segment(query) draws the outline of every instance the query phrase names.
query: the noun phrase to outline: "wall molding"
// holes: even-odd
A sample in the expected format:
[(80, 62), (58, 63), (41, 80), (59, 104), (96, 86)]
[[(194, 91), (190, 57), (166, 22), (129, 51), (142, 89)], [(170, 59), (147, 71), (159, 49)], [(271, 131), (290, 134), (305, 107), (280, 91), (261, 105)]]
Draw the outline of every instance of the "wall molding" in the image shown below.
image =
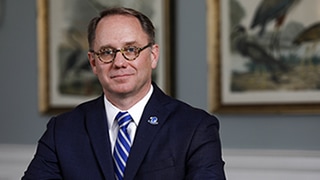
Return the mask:
[(320, 179), (320, 151), (310, 151), (288, 150), (263, 150), (259, 149), (255, 150), (237, 149), (227, 149), (223, 150), (224, 155), (223, 156), (226, 163), (225, 169), (228, 179), (245, 180), (271, 180), (279, 180), (288, 179), (292, 180), (311, 179)]
[(21, 178), (24, 173), (34, 154), (36, 145), (28, 145), (6, 144), (0, 144), (0, 179), (3, 180), (14, 180), (21, 179)]

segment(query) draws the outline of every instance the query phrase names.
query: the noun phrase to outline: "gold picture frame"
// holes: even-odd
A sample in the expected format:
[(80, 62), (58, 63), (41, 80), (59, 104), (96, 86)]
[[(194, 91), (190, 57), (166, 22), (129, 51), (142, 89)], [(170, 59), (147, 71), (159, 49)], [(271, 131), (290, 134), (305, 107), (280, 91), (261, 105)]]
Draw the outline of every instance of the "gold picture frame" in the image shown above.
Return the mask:
[[(66, 74), (61, 72), (63, 68), (71, 72), (88, 70), (87, 66), (85, 61), (81, 64), (75, 65), (76, 58), (83, 58), (87, 51), (86, 42), (86, 26), (91, 18), (97, 14), (101, 8), (115, 6), (122, 6), (125, 0), (115, 1), (106, 1), (105, 4), (99, 4), (100, 1), (90, 0), (75, 0), (71, 1), (57, 0), (37, 0), (37, 10), (38, 54), (38, 78), (39, 100), (39, 111), (43, 114), (54, 114), (64, 112), (69, 110), (82, 102), (87, 101), (100, 95), (97, 79), (87, 73), (84, 77), (86, 82), (79, 82), (80, 80), (76, 78), (78, 74), (71, 77), (70, 73)], [(148, 15), (152, 14), (151, 20), (153, 21), (156, 29), (156, 40), (161, 49), (160, 59), (156, 70), (153, 79), (166, 93), (172, 95), (174, 81), (172, 70), (173, 63), (171, 60), (171, 53), (172, 19), (172, 3), (168, 0), (140, 0), (134, 2), (131, 6), (126, 3), (126, 7), (134, 8), (143, 12)], [(82, 69), (70, 69), (70, 66), (77, 68), (81, 67)], [(60, 43), (61, 39), (70, 41)], [(68, 56), (69, 63), (64, 61)], [(73, 15), (73, 11), (80, 12)], [(75, 55), (77, 49), (79, 53)], [(81, 15), (83, 17), (76, 17)]]
[[(226, 41), (225, 37), (231, 37), (231, 33), (227, 35), (225, 34), (232, 31), (236, 28), (225, 24), (230, 23), (230, 13), (223, 12), (228, 8), (231, 8), (229, 3), (234, 3), (231, 7), (236, 7), (242, 3), (248, 3), (255, 4), (261, 2), (259, 1), (231, 0), (226, 1), (216, 0), (207, 0), (207, 33), (208, 39), (207, 43), (208, 71), (208, 84), (209, 110), (215, 113), (228, 114), (237, 113), (235, 114), (272, 113), (307, 113), (311, 114), (320, 112), (320, 94), (317, 89), (311, 92), (308, 90), (299, 92), (295, 90), (291, 92), (285, 93), (281, 91), (274, 91), (276, 95), (284, 95), (276, 100), (269, 100), (268, 98), (273, 99), (273, 95), (262, 93), (252, 93), (253, 97), (260, 97), (264, 98), (265, 102), (250, 99), (250, 93), (245, 94), (248, 101), (245, 98), (240, 101), (234, 102), (225, 102), (226, 94), (230, 95), (229, 100), (234, 97), (238, 98), (239, 93), (234, 96), (226, 91), (231, 85), (226, 85), (226, 70), (226, 66), (231, 66), (235, 59), (230, 58), (230, 51), (231, 46), (226, 46)], [(305, 17), (305, 13), (299, 14), (299, 7), (303, 11), (303, 6), (312, 7), (312, 2), (301, 1), (292, 11), (288, 16), (292, 15), (291, 20), (286, 21), (292, 25), (296, 25), (294, 20), (298, 19), (299, 15)], [(254, 12), (245, 10), (245, 14), (252, 17)], [(302, 27), (306, 28), (308, 24), (303, 24), (299, 21), (302, 30)], [(250, 30), (252, 37), (258, 32)], [(294, 83), (292, 82), (289, 75), (289, 81), (284, 83)], [(245, 28), (249, 28), (249, 24), (245, 24)], [(297, 49), (301, 50), (302, 47), (298, 45)], [(225, 63), (226, 57), (229, 58), (227, 61), (230, 63)], [(318, 69), (318, 62), (314, 67)], [(227, 10), (230, 12), (236, 12), (234, 10)], [(296, 71), (296, 65), (292, 71)], [(291, 99), (287, 98), (287, 95), (293, 98)], [(289, 53), (295, 53), (297, 52), (291, 51)], [(293, 33), (299, 34), (298, 31)], [(318, 6), (313, 4), (313, 6), (319, 7)], [(243, 7), (247, 7), (244, 4)], [(301, 29), (299, 32), (303, 32)], [(291, 76), (294, 73), (290, 73)], [(298, 95), (295, 96), (296, 92)]]

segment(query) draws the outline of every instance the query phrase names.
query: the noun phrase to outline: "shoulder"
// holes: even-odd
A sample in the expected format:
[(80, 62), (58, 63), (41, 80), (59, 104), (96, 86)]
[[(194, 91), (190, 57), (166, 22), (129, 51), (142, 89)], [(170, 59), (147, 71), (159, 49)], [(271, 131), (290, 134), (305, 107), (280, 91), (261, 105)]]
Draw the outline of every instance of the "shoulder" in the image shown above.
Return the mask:
[(209, 122), (214, 123), (218, 123), (218, 119), (215, 115), (211, 114), (204, 110), (193, 106), (185, 102), (169, 96), (167, 95), (161, 90), (156, 86), (154, 87), (156, 87), (152, 98), (151, 99), (150, 105), (162, 109), (163, 107), (165, 111), (170, 112), (170, 117), (174, 119), (176, 119), (198, 123), (201, 120), (209, 120)]

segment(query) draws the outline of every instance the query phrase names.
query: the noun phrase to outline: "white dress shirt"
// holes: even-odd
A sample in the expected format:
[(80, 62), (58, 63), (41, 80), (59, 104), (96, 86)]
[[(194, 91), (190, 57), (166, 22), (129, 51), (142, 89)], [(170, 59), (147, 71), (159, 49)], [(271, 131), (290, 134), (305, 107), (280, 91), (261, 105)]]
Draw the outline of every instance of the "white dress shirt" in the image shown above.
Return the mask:
[(115, 118), (119, 111), (128, 111), (131, 116), (133, 120), (129, 125), (127, 129), (129, 135), (131, 140), (131, 144), (133, 143), (137, 127), (140, 121), (142, 114), (147, 103), (150, 98), (153, 91), (153, 87), (151, 84), (151, 87), (149, 91), (144, 98), (143, 98), (137, 103), (129, 109), (127, 110), (121, 110), (113, 105), (110, 101), (109, 102), (105, 96), (104, 98), (105, 108), (107, 117), (108, 129), (110, 140), (112, 154), (113, 152), (115, 143), (119, 129), (118, 121), (116, 123)]

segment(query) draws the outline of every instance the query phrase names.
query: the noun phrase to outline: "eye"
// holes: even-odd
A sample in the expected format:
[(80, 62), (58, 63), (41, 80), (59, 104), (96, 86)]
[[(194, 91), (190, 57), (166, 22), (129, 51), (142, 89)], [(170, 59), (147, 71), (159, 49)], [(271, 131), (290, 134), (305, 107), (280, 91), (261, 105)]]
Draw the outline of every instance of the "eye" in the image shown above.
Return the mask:
[(135, 53), (136, 52), (138, 48), (134, 46), (127, 46), (129, 47), (125, 47), (124, 50), (125, 52), (130, 53)]
[(106, 49), (102, 49), (100, 52), (100, 55), (103, 56), (113, 55), (114, 54), (114, 50), (110, 48)]

